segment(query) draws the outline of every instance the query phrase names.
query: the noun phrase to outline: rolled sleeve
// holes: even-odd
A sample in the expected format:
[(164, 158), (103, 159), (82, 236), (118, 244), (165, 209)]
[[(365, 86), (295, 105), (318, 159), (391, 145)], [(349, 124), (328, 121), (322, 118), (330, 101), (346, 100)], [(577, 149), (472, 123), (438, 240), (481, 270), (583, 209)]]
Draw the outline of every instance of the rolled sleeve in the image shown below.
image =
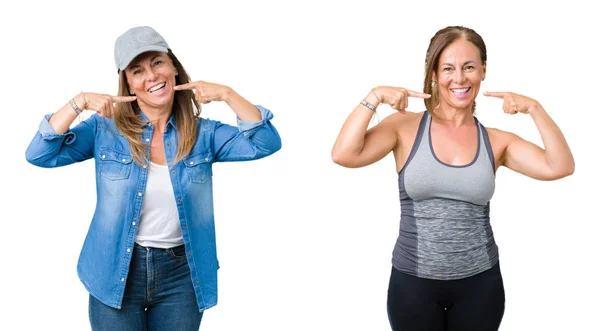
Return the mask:
[(213, 141), (213, 149), (216, 162), (231, 161), (241, 161), (259, 159), (268, 155), (272, 154), (281, 148), (281, 139), (277, 131), (271, 122), (273, 115), (269, 110), (261, 106), (257, 105), (255, 107), (261, 112), (262, 120), (255, 122), (237, 120), (237, 127), (215, 122)]
[(271, 111), (259, 105), (255, 105), (261, 114), (261, 120), (257, 122), (244, 121), (238, 118), (237, 119), (237, 126), (240, 132), (244, 132), (245, 136), (252, 133), (253, 129), (263, 126), (273, 118), (273, 115)]
[(56, 132), (49, 122), (52, 113), (44, 116), (39, 126), (38, 131), (34, 136), (26, 151), (26, 160), (31, 164), (42, 167), (58, 167), (85, 160), (93, 157), (93, 151), (96, 123), (94, 115), (90, 118), (62, 134)]
[(68, 145), (74, 142), (76, 138), (75, 134), (70, 130), (63, 134), (58, 134), (51, 125), (49, 121), (53, 114), (46, 114), (40, 123), (39, 128), (39, 132), (43, 140), (64, 139), (64, 143)]

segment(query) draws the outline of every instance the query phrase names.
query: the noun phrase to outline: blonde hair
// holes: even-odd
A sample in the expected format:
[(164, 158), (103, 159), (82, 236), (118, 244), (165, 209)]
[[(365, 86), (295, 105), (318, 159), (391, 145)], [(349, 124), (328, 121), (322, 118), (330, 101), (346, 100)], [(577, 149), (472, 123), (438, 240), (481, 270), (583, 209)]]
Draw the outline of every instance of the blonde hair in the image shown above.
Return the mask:
[[(469, 28), (461, 26), (450, 26), (440, 30), (432, 37), (426, 54), (425, 65), (425, 70), (424, 85), (423, 89), (424, 93), (430, 94), (432, 98), (424, 99), (425, 106), (432, 115), (434, 110), (439, 104), (439, 93), (437, 89), (437, 84), (432, 84), (432, 75), (435, 70), (437, 72), (439, 59), (444, 49), (454, 41), (462, 38), (474, 44), (478, 48), (482, 63), (485, 63), (487, 59), (487, 53), (485, 44), (481, 36), (476, 32)], [(474, 101), (471, 111), (474, 113), (476, 105)]]
[[(195, 98), (192, 90), (175, 91), (173, 107), (178, 136), (178, 141), (177, 152), (173, 164), (177, 163), (189, 154), (197, 138), (197, 126), (196, 119), (200, 117), (201, 107)], [(129, 142), (134, 161), (141, 166), (148, 164), (150, 154), (150, 150), (141, 138), (143, 130), (143, 124), (140, 114), (140, 109), (137, 101), (131, 102), (117, 103), (114, 116), (113, 116), (116, 127), (119, 131)], [(192, 81), (180, 62), (170, 50), (168, 54), (178, 74), (176, 77), (176, 85), (186, 84)], [(119, 81), (118, 96), (129, 96), (129, 90), (126, 76), (124, 71), (119, 72)]]

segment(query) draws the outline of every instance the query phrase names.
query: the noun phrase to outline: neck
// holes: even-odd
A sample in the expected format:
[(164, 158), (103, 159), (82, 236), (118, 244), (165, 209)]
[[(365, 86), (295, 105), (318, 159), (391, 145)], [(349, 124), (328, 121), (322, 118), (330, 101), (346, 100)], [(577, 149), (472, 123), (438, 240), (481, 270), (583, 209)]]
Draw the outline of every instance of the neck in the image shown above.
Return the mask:
[(156, 131), (160, 132), (164, 132), (167, 122), (168, 122), (173, 110), (173, 104), (172, 101), (169, 105), (158, 107), (146, 104), (140, 104), (140, 109), (148, 119), (154, 126)]
[(474, 124), (474, 118), (473, 114), (471, 110), (472, 106), (467, 107), (469, 108), (457, 108), (445, 105), (439, 104), (433, 111), (433, 119), (442, 124), (453, 127), (458, 127), (466, 125)]

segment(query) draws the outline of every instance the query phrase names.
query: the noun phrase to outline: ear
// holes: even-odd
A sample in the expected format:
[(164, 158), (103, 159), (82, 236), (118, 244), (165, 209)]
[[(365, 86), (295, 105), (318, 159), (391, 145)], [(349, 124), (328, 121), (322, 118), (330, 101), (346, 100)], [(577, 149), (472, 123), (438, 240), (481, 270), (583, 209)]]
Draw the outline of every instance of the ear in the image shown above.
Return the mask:
[(488, 62), (484, 62), (482, 67), (483, 73), (482, 82), (485, 79), (486, 75), (486, 63)]

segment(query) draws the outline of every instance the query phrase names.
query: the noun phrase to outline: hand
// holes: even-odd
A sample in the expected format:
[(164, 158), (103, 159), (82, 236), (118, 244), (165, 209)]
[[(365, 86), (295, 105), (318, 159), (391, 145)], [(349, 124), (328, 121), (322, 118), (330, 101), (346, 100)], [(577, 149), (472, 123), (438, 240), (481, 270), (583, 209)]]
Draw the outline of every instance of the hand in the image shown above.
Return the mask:
[(195, 98), (199, 103), (204, 104), (210, 103), (212, 101), (225, 101), (225, 98), (230, 94), (228, 93), (232, 90), (228, 87), (223, 85), (201, 81), (198, 81), (190, 83), (174, 86), (174, 90), (194, 90)]
[(486, 96), (500, 98), (504, 99), (503, 108), (504, 112), (508, 114), (514, 114), (518, 113), (529, 114), (530, 110), (534, 107), (539, 106), (539, 103), (535, 100), (525, 96), (510, 92), (484, 92), (483, 94)]
[(426, 99), (432, 96), (429, 94), (423, 93), (410, 90), (399, 87), (381, 86), (375, 88), (370, 92), (377, 98), (378, 102), (390, 105), (392, 108), (404, 113), (406, 108), (408, 107), (408, 98), (411, 97)]
[(114, 103), (125, 102), (131, 102), (136, 100), (136, 96), (113, 96), (105, 94), (87, 93), (82, 93), (76, 97), (76, 103), (83, 106), (78, 107), (83, 110), (88, 110), (95, 111), (99, 115), (106, 118), (111, 118), (115, 112)]

